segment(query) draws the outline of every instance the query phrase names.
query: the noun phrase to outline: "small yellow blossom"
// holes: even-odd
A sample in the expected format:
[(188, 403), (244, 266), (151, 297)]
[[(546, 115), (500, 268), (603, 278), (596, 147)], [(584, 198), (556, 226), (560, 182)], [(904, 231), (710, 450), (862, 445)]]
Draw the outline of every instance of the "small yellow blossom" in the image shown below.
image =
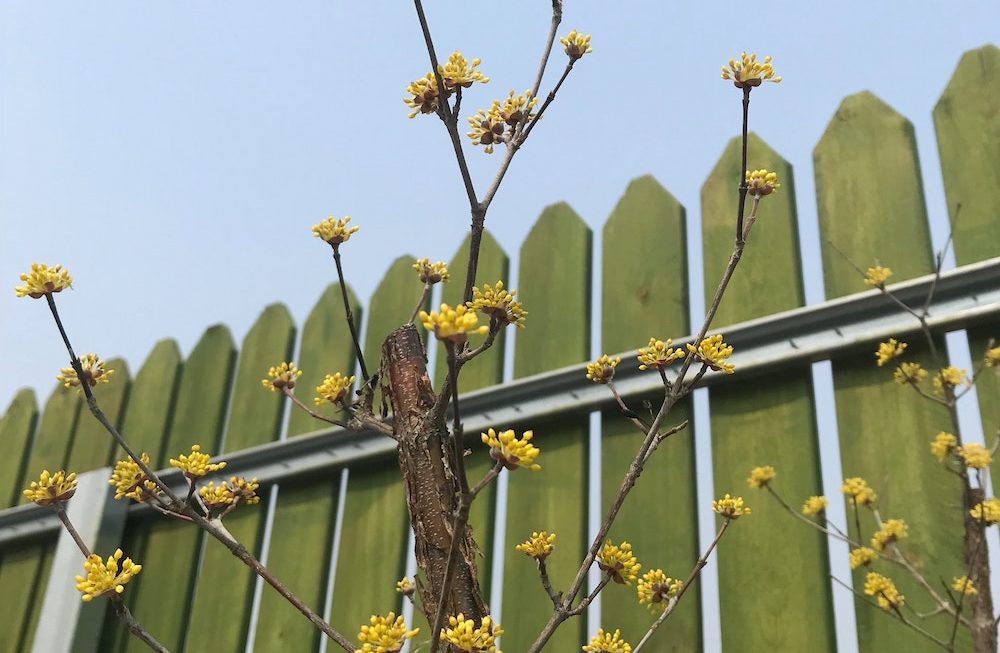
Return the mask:
[(449, 280), (450, 276), (446, 263), (442, 261), (432, 263), (427, 257), (421, 259), (417, 259), (412, 267), (417, 272), (420, 282), (431, 285), (441, 282), (445, 282)]
[(1000, 523), (1000, 499), (996, 498), (989, 498), (975, 505), (968, 513), (977, 521), (981, 521), (988, 525)]
[(495, 639), (501, 636), (505, 631), (488, 616), (482, 617), (480, 624), (477, 628), (472, 619), (465, 619), (464, 614), (460, 613), (456, 616), (450, 616), (446, 627), (442, 628), (440, 635), (441, 640), (449, 643), (459, 650), (469, 653), (503, 653), (496, 647)]
[(1000, 346), (991, 348), (987, 351), (984, 360), (985, 365), (989, 367), (995, 367), (1000, 366)]
[(949, 453), (957, 448), (957, 440), (956, 436), (950, 433), (941, 431), (937, 434), (930, 445), (931, 453), (937, 458), (939, 462), (943, 462)]
[(911, 384), (915, 385), (927, 377), (927, 372), (920, 363), (912, 362), (906, 362), (900, 364), (894, 373), (894, 380), (897, 384), (904, 385)]
[(632, 551), (632, 545), (625, 540), (619, 545), (615, 545), (608, 539), (597, 557), (598, 567), (608, 574), (615, 583), (628, 585), (636, 579), (641, 566)]
[(844, 479), (841, 490), (848, 498), (848, 500), (852, 505), (861, 506), (868, 506), (875, 502), (877, 498), (876, 494), (863, 478), (859, 477), (853, 477)]
[[(113, 369), (106, 369), (106, 363), (95, 354), (89, 353), (79, 358), (85, 379), (89, 386), (93, 387), (101, 383), (108, 383), (115, 372)], [(61, 372), (56, 378), (67, 388), (73, 388), (81, 385), (77, 374), (73, 367), (61, 368)]]
[(348, 227), (351, 217), (346, 215), (343, 219), (336, 219), (331, 216), (323, 220), (317, 224), (312, 226), (312, 231), (315, 236), (334, 246), (337, 246), (349, 240), (354, 233), (358, 232), (360, 228), (358, 226)]
[(670, 599), (678, 596), (683, 587), (683, 581), (669, 577), (660, 569), (655, 569), (646, 573), (638, 580), (637, 591), (639, 603), (644, 604), (653, 612), (661, 611), (667, 607)]
[(506, 122), (501, 114), (499, 102), (494, 100), (489, 110), (480, 109), (476, 115), (468, 118), (470, 130), (467, 134), (473, 145), (483, 145), (485, 153), (493, 154), (493, 145), (506, 142)]
[(768, 465), (753, 468), (750, 475), (747, 480), (749, 488), (758, 489), (765, 487), (776, 475), (776, 471), (773, 466)]
[(76, 473), (66, 474), (62, 469), (51, 475), (47, 470), (43, 470), (38, 481), (32, 481), (29, 487), (23, 491), (23, 495), (40, 506), (47, 506), (57, 502), (67, 501), (74, 495), (77, 485)]
[(571, 61), (575, 61), (581, 58), (586, 54), (591, 53), (592, 49), (590, 45), (591, 35), (586, 35), (579, 33), (574, 29), (565, 36), (560, 38), (560, 43), (564, 45), (564, 50)]
[(772, 64), (772, 56), (766, 56), (762, 62), (757, 61), (757, 55), (753, 53), (749, 55), (743, 51), (739, 63), (733, 59), (728, 60), (728, 66), (722, 65), (722, 79), (727, 80), (732, 80), (735, 86), (739, 88), (759, 86), (764, 80), (779, 84), (783, 77), (775, 76)]
[(621, 362), (621, 357), (616, 357), (612, 358), (605, 354), (592, 363), (587, 364), (586, 378), (598, 384), (605, 384), (612, 380), (614, 376), (616, 366)]
[(119, 561), (123, 556), (122, 549), (118, 549), (104, 563), (98, 554), (91, 554), (84, 563), (86, 577), (76, 576), (77, 590), (81, 592), (83, 601), (88, 602), (93, 599), (113, 593), (121, 594), (124, 590), (124, 585), (141, 571), (142, 566), (134, 563), (130, 558), (126, 558), (121, 564), (121, 569), (119, 573)]
[(537, 560), (543, 560), (549, 556), (554, 550), (554, 542), (556, 538), (556, 533), (540, 532), (533, 532), (530, 538), (524, 542), (515, 546), (515, 550)]
[(260, 498), (256, 493), (259, 484), (256, 478), (248, 480), (242, 477), (233, 476), (227, 481), (223, 481), (217, 486), (214, 482), (210, 482), (199, 489), (199, 494), (204, 504), (209, 510), (226, 507), (235, 503), (249, 505), (259, 504)]
[(694, 354), (696, 358), (713, 370), (730, 374), (734, 374), (734, 365), (724, 362), (733, 353), (733, 347), (724, 343), (722, 334), (716, 334), (701, 341), (696, 349), (695, 345), (687, 344), (688, 351)]
[(866, 566), (878, 558), (878, 554), (873, 548), (862, 546), (851, 549), (849, 556), (849, 563), (852, 570), (862, 566)]
[(992, 461), (992, 457), (989, 451), (983, 445), (975, 443), (970, 443), (957, 447), (957, 454), (962, 460), (965, 467), (975, 469), (986, 469)]
[(407, 116), (412, 119), (418, 114), (429, 114), (438, 111), (438, 87), (434, 73), (427, 73), (427, 75), (410, 83), (407, 87), (406, 91), (411, 97), (404, 98), (404, 103), (414, 110)]
[(33, 298), (40, 298), (50, 293), (56, 293), (71, 287), (73, 282), (68, 272), (60, 265), (56, 265), (50, 268), (46, 264), (38, 263), (32, 263), (30, 273), (22, 273), (19, 277), (25, 284), (14, 288), (16, 297), (20, 298), (27, 296)]
[(444, 64), (439, 64), (438, 71), (443, 81), (445, 88), (450, 91), (458, 87), (469, 88), (475, 82), (486, 84), (490, 80), (476, 69), (482, 61), (476, 57), (469, 63), (459, 51), (455, 51), (450, 56), (448, 61)]
[(434, 333), (437, 339), (458, 344), (464, 343), (468, 338), (468, 334), (486, 334), (490, 328), (486, 325), (478, 326), (478, 316), (465, 305), (459, 305), (454, 308), (443, 302), (440, 306), (440, 312), (436, 311), (429, 312), (420, 310), (419, 317), (426, 330)]
[(869, 572), (867, 575), (864, 588), (864, 593), (869, 596), (876, 596), (879, 607), (887, 611), (894, 608), (898, 609), (904, 605), (905, 601), (904, 597), (898, 591), (892, 580), (885, 576), (875, 572)]
[(871, 547), (878, 551), (883, 551), (888, 545), (908, 536), (908, 532), (907, 526), (903, 520), (897, 519), (888, 519), (883, 524), (881, 528), (875, 532), (871, 539)]
[(202, 452), (199, 444), (192, 445), (190, 454), (182, 454), (175, 459), (171, 458), (169, 461), (170, 465), (182, 470), (187, 477), (192, 478), (196, 478), (222, 469), (226, 466), (227, 462), (210, 463), (210, 455)]
[(346, 396), (349, 389), (355, 380), (355, 376), (344, 376), (339, 371), (332, 375), (325, 375), (323, 382), (315, 388), (318, 396), (314, 398), (315, 405), (321, 405), (327, 402), (335, 404)]
[(763, 169), (758, 170), (747, 170), (745, 174), (745, 179), (749, 194), (759, 198), (770, 194), (782, 186), (778, 182), (777, 173)]
[(590, 643), (582, 647), (582, 651), (586, 653), (632, 653), (632, 648), (630, 644), (621, 638), (620, 630), (616, 629), (613, 633), (606, 632), (603, 628), (599, 628), (597, 634), (591, 639)]
[(684, 358), (685, 354), (680, 348), (671, 348), (672, 339), (668, 338), (665, 342), (651, 337), (646, 347), (638, 349), (637, 355), (640, 370), (656, 369), (670, 365), (675, 361)]
[(228, 505), (232, 504), (234, 499), (227, 482), (223, 481), (217, 486), (214, 481), (210, 481), (207, 485), (202, 486), (199, 490), (199, 494), (206, 508), (210, 510), (227, 507)]
[(472, 310), (480, 311), (503, 324), (513, 324), (523, 329), (527, 313), (519, 302), (515, 300), (516, 290), (505, 291), (503, 281), (497, 281), (493, 287), (485, 283), (481, 291), (478, 287), (473, 287), (473, 299), (465, 305)]
[(285, 388), (291, 389), (295, 388), (296, 380), (304, 372), (296, 367), (294, 363), (287, 362), (283, 362), (278, 366), (270, 367), (268, 371), (269, 378), (262, 380), (262, 386), (274, 392), (278, 392)]
[(809, 516), (816, 516), (824, 513), (828, 506), (828, 500), (823, 496), (811, 496), (804, 502), (801, 510), (804, 515)]
[(951, 586), (954, 591), (965, 594), (967, 596), (973, 596), (978, 594), (978, 590), (968, 577), (964, 575), (963, 576), (955, 577)]
[(416, 586), (412, 578), (404, 577), (396, 583), (396, 591), (405, 596), (412, 596), (416, 590)]
[(874, 287), (882, 288), (893, 273), (891, 268), (876, 265), (867, 269), (864, 280), (866, 285)]
[(525, 91), (525, 93), (520, 95), (515, 95), (515, 91), (511, 90), (499, 110), (500, 115), (507, 124), (513, 127), (522, 122), (527, 123), (534, 119), (535, 113), (531, 111), (537, 104), (537, 98), (533, 96), (530, 90)]
[(541, 451), (531, 443), (533, 436), (533, 431), (525, 431), (519, 440), (516, 436), (514, 430), (510, 429), (497, 433), (494, 429), (490, 428), (487, 433), (481, 433), (481, 441), (490, 447), (490, 457), (502, 463), (505, 468), (512, 471), (521, 466), (532, 471), (539, 471), (542, 467), (534, 462)]
[[(127, 458), (116, 462), (109, 485), (115, 486), (115, 499), (128, 498), (138, 502), (143, 502), (152, 496), (160, 493), (158, 486), (148, 478), (136, 462), (130, 458)], [(142, 463), (148, 466), (150, 460), (148, 454), (143, 453), (139, 456)]]
[(712, 508), (714, 512), (725, 518), (734, 520), (746, 515), (752, 514), (751, 509), (744, 506), (744, 502), (742, 497), (732, 497), (727, 493), (723, 498), (713, 501)]
[(900, 342), (891, 338), (886, 342), (880, 343), (875, 355), (878, 367), (879, 367), (903, 354), (908, 345), (904, 342)]
[(954, 367), (956, 366), (949, 366), (940, 370), (938, 374), (933, 378), (933, 384), (934, 392), (939, 395), (944, 396), (946, 391), (968, 382), (965, 369)]
[(255, 493), (259, 486), (257, 478), (252, 478), (248, 480), (242, 477), (232, 476), (229, 481), (230, 491), (235, 502), (239, 502), (248, 505), (253, 505), (260, 502), (260, 497)]
[(357, 637), (362, 646), (357, 650), (363, 653), (396, 653), (402, 648), (406, 640), (411, 638), (419, 633), (419, 629), (407, 630), (402, 616), (396, 616), (394, 612), (390, 612), (387, 616), (376, 615), (370, 616), (370, 625), (363, 625)]

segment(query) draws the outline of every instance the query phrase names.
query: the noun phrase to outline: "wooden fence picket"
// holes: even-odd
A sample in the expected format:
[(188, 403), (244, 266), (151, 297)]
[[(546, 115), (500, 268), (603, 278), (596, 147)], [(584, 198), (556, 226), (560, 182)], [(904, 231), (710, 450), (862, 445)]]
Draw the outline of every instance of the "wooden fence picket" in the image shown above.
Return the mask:
[(35, 392), (29, 388), (23, 388), (14, 397), (0, 421), (0, 506), (5, 508), (19, 504), (23, 500), (22, 491), (27, 484), (21, 481), (26, 475), (25, 467), (32, 442), (32, 438), (38, 419), (38, 410)]

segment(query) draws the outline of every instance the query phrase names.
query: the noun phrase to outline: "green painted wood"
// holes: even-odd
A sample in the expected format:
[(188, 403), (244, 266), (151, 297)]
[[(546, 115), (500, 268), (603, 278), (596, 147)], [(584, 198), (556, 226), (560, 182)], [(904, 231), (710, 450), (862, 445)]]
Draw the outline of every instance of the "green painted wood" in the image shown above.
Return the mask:
[[(976, 392), (985, 442), (990, 446), (1000, 435), (1000, 368), (984, 369), (976, 383)], [(967, 334), (973, 365), (979, 365), (992, 339), (992, 347), (1000, 346), (1000, 320), (968, 330)], [(991, 466), (991, 478), (995, 496), (1000, 495), (1000, 461), (994, 460)]]
[[(932, 254), (912, 124), (867, 91), (844, 99), (814, 152), (818, 207), (827, 297), (831, 298), (867, 289), (860, 276), (832, 247), (830, 240), (863, 269), (877, 260), (895, 270), (893, 282), (931, 272)], [(946, 473), (926, 449), (934, 434), (948, 427), (947, 417), (939, 408), (892, 381), (892, 369), (875, 367), (873, 354), (875, 343), (861, 352), (832, 360), (832, 365), (843, 474), (847, 477), (864, 476), (878, 491), (883, 518), (903, 518), (911, 528), (906, 547), (920, 563), (935, 578), (960, 568), (960, 549), (961, 515), (954, 505), (961, 500), (955, 478)], [(862, 652), (889, 650), (930, 651), (935, 647), (908, 629), (861, 602), (856, 607), (859, 647)], [(922, 591), (895, 568), (879, 570), (890, 575), (913, 606), (921, 606)], [(912, 338), (904, 360), (921, 360), (934, 369), (918, 340)], [(950, 624), (930, 620), (922, 625), (932, 632), (946, 638)], [(863, 586), (864, 573), (854, 573), (855, 588)], [(863, 524), (865, 540), (871, 536), (871, 528)]]
[[(51, 566), (54, 542), (35, 542), (0, 553), (0, 613), (3, 617), (0, 621), (0, 651), (30, 651)], [(67, 579), (67, 584), (73, 583), (72, 579)]]
[[(299, 351), (295, 360), (303, 373), (296, 383), (295, 392), (299, 399), (321, 414), (333, 418), (337, 417), (341, 412), (328, 403), (322, 406), (313, 406), (316, 387), (321, 384), (326, 375), (338, 372), (349, 376), (354, 373), (355, 365), (354, 349), (347, 323), (339, 284), (333, 283), (326, 287), (304, 323)], [(326, 428), (328, 424), (318, 421), (300, 409), (291, 406), (287, 432), (290, 437)], [(362, 309), (352, 290), (348, 287), (348, 294), (356, 324), (360, 329)]]
[[(106, 466), (111, 461), (116, 446), (112, 437), (84, 406), (75, 435), (67, 464), (69, 470), (80, 473)], [(109, 383), (99, 385), (93, 388), (93, 392), (102, 410), (116, 428), (121, 428), (131, 386), (131, 378), (127, 364), (122, 358), (108, 359), (106, 368), (115, 371)]]
[[(137, 450), (149, 453), (151, 460), (162, 466), (165, 460), (163, 456), (166, 436), (170, 425), (183, 365), (182, 358), (177, 343), (171, 339), (164, 339), (155, 344), (133, 381), (129, 395), (128, 406), (121, 429), (128, 442)], [(114, 458), (123, 457), (124, 453), (116, 452)]]
[[(295, 336), (294, 321), (283, 304), (272, 304), (265, 309), (249, 331), (242, 344), (231, 400), (231, 409), (223, 445), (224, 452), (236, 451), (276, 440), (280, 437), (283, 413), (287, 399), (262, 387), (261, 380), (267, 377), (268, 368), (291, 359)], [(220, 650), (243, 650), (245, 643), (256, 575), (226, 548), (213, 540), (206, 538), (191, 606), (191, 617), (188, 629), (188, 650), (194, 651), (195, 642), (211, 641)], [(226, 528), (253, 554), (259, 557), (267, 503), (265, 493), (261, 490), (262, 502), (254, 506), (243, 506), (225, 519)]]
[[(198, 569), (198, 555), (202, 532), (189, 524), (164, 518), (154, 518), (138, 527), (150, 529), (145, 537), (143, 558), (136, 561), (144, 566), (142, 574), (129, 585), (135, 584), (130, 601), (131, 610), (138, 620), (171, 651), (183, 652), (189, 620), (193, 585)], [(236, 352), (234, 343), (227, 326), (217, 325), (208, 329), (192, 351), (181, 375), (171, 424), (157, 468), (165, 467), (170, 457), (189, 452), (192, 444), (199, 443), (207, 453), (217, 453), (225, 417)], [(132, 637), (125, 641), (124, 651), (137, 653), (144, 650), (144, 645)]]
[[(541, 586), (534, 562), (513, 548), (537, 530), (557, 533), (556, 550), (547, 562), (553, 583), (557, 589), (567, 589), (586, 551), (587, 458), (588, 418), (584, 418), (518, 425), (496, 424), (497, 429), (534, 430), (534, 443), (541, 449), (539, 473), (517, 470), (510, 479), (506, 533), (503, 603), (504, 648), (514, 651), (526, 650), (551, 614), (552, 605)], [(529, 315), (526, 328), (515, 335), (514, 376), (522, 377), (587, 360), (590, 352), (590, 318), (592, 238), (589, 228), (566, 203), (547, 206), (533, 227), (520, 250), (519, 295)], [(583, 619), (564, 623), (550, 641), (547, 648), (557, 651), (577, 650), (585, 636)], [(630, 592), (615, 586), (605, 596), (604, 601), (614, 601)], [(487, 449), (481, 445), (474, 450), (474, 457), (487, 457)]]
[(24, 496), (20, 493), (28, 483), (22, 483), (32, 438), (38, 418), (38, 411), (35, 393), (31, 388), (22, 388), (14, 397), (0, 421), (0, 507), (5, 508), (19, 504)]
[[(321, 482), (315, 480), (280, 486), (267, 563), (270, 570), (291, 590), (316, 610), (322, 611), (329, 566), (329, 558), (338, 493), (338, 479), (328, 479)], [(278, 651), (315, 651), (322, 634), (282, 597), (265, 586), (261, 601), (254, 650), (263, 653)], [(344, 635), (353, 638), (355, 631), (347, 631)]]
[[(602, 242), (602, 349), (611, 354), (643, 347), (651, 336), (663, 339), (689, 333), (685, 211), (683, 206), (650, 175), (632, 180), (604, 226)], [(659, 567), (676, 577), (685, 575), (699, 555), (693, 425), (663, 445), (648, 464), (610, 532), (613, 541), (630, 540), (645, 570)], [(643, 440), (643, 435), (618, 409), (605, 411), (602, 417), (602, 509), (605, 513), (619, 490), (623, 478)], [(672, 617), (659, 629), (649, 644), (662, 651), (700, 651), (702, 642), (699, 587), (692, 587)], [(613, 629), (620, 628), (626, 640), (635, 644), (647, 630), (652, 616), (630, 599), (602, 601), (602, 623)], [(691, 417), (690, 405), (686, 402), (674, 408), (666, 422), (673, 425)], [(659, 394), (630, 402), (639, 413), (646, 413), (642, 402), (649, 402), (655, 411), (663, 397)], [(650, 528), (649, 523), (670, 524), (670, 528)]]
[[(713, 474), (716, 494), (743, 495), (754, 510), (751, 517), (736, 523), (718, 549), (719, 587), (723, 648), (727, 650), (787, 650), (836, 651), (826, 544), (817, 532), (789, 523), (789, 516), (768, 495), (748, 488), (746, 480), (753, 466), (772, 465), (779, 471), (774, 485), (796, 506), (801, 498), (822, 493), (818, 437), (810, 369), (806, 365), (762, 376), (743, 378), (738, 366), (733, 380), (710, 389)], [(791, 165), (753, 133), (748, 140), (748, 168), (777, 171), (781, 188), (761, 200), (756, 222), (748, 238), (746, 250), (717, 313), (714, 325), (722, 326), (801, 306), (804, 300), (795, 208), (794, 181)], [(705, 304), (710, 304), (733, 248), (741, 167), (740, 138), (733, 138), (701, 189)], [(780, 592), (761, 592), (764, 587), (782, 587)]]
[[(27, 466), (22, 480), (27, 481), (38, 478), (39, 474), (47, 468), (51, 473), (65, 468), (74, 433), (77, 426), (81, 405), (81, 395), (78, 391), (65, 388), (58, 383), (45, 404), (33, 442)], [(28, 502), (22, 495), (21, 502)]]
[(1000, 126), (1000, 49), (991, 44), (965, 53), (933, 111), (933, 115), (950, 220), (957, 220), (954, 237), (955, 258), (959, 265), (994, 257), (1000, 255)]

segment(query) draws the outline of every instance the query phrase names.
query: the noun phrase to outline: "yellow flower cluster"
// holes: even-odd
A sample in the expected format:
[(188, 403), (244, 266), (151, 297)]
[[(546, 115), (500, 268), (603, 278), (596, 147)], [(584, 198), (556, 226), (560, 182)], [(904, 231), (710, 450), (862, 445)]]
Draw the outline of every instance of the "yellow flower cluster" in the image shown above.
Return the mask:
[(591, 639), (590, 643), (582, 647), (583, 653), (632, 653), (632, 648), (630, 644), (621, 638), (620, 630), (617, 629), (612, 633), (605, 632), (603, 628), (599, 628), (597, 634)]
[(51, 268), (42, 263), (32, 263), (30, 272), (19, 275), (20, 280), (25, 284), (15, 288), (15, 293), (18, 298), (24, 297), (39, 298), (51, 293), (56, 293), (72, 286), (72, 279), (67, 271), (60, 265), (56, 265)]
[(745, 179), (749, 194), (758, 198), (768, 195), (780, 188), (777, 173), (763, 169), (757, 170), (747, 170), (745, 174)]
[(414, 110), (407, 116), (413, 119), (418, 113), (423, 114), (427, 114), (436, 112), (438, 108), (438, 88), (436, 79), (433, 73), (428, 73), (427, 75), (410, 83), (407, 87), (406, 91), (411, 97), (404, 98), (404, 103)]
[(543, 560), (549, 556), (554, 550), (554, 542), (556, 538), (556, 533), (540, 532), (533, 532), (530, 538), (524, 542), (515, 546), (515, 550), (537, 560)]
[(121, 564), (121, 569), (119, 573), (119, 561), (123, 556), (122, 549), (118, 549), (104, 563), (98, 554), (91, 554), (84, 562), (86, 577), (76, 576), (77, 590), (81, 592), (83, 601), (88, 602), (95, 598), (114, 593), (121, 594), (124, 590), (124, 585), (141, 571), (142, 566), (134, 563), (130, 558), (126, 558)]
[(894, 373), (894, 381), (898, 384), (902, 385), (913, 384), (915, 385), (927, 377), (927, 372), (920, 363), (912, 362), (905, 362), (900, 364)]
[(1000, 366), (1000, 346), (991, 348), (987, 351), (984, 360), (985, 366), (992, 367)]
[(210, 510), (225, 507), (236, 503), (248, 505), (258, 504), (261, 498), (256, 494), (259, 484), (256, 478), (248, 480), (242, 477), (233, 476), (227, 481), (223, 481), (217, 485), (211, 481), (206, 485), (200, 488), (199, 495), (206, 507)]
[(32, 481), (29, 487), (23, 491), (23, 495), (40, 506), (47, 506), (55, 502), (66, 501), (72, 497), (75, 492), (77, 485), (76, 473), (67, 474), (62, 469), (51, 475), (48, 470), (43, 470), (38, 481)]
[(966, 370), (951, 365), (940, 370), (938, 374), (933, 379), (933, 384), (934, 392), (939, 395), (944, 396), (947, 391), (964, 383), (967, 383)]
[(427, 257), (421, 259), (417, 259), (412, 267), (417, 272), (419, 280), (423, 283), (430, 285), (448, 281), (450, 277), (446, 263), (442, 261), (432, 263)]
[(732, 80), (735, 86), (739, 88), (759, 86), (764, 80), (779, 84), (783, 79), (779, 76), (775, 76), (771, 62), (772, 56), (765, 56), (763, 61), (757, 61), (757, 54), (742, 52), (739, 63), (732, 59), (728, 60), (728, 66), (722, 65), (722, 80)]
[(824, 513), (828, 506), (828, 500), (823, 496), (811, 496), (804, 502), (801, 510), (804, 515), (809, 516), (816, 516)]
[(864, 593), (869, 596), (876, 596), (879, 607), (887, 611), (894, 608), (899, 608), (903, 606), (905, 602), (903, 595), (899, 594), (898, 590), (891, 579), (885, 576), (875, 572), (868, 572), (864, 587)]
[(515, 300), (516, 290), (505, 291), (503, 281), (497, 281), (493, 287), (485, 283), (481, 291), (478, 287), (473, 287), (473, 299), (465, 305), (470, 309), (479, 311), (504, 324), (513, 324), (523, 329), (527, 313), (519, 302)]
[(499, 110), (502, 118), (509, 126), (513, 127), (522, 122), (527, 123), (534, 119), (535, 113), (531, 111), (537, 104), (537, 98), (533, 96), (530, 90), (526, 90), (524, 94), (517, 95), (511, 90)]
[(481, 439), (483, 443), (490, 447), (490, 456), (495, 460), (501, 462), (506, 469), (513, 471), (519, 467), (523, 467), (533, 471), (539, 471), (542, 467), (534, 462), (541, 451), (531, 443), (533, 436), (533, 431), (525, 431), (519, 440), (516, 436), (515, 431), (511, 429), (497, 433), (494, 429), (490, 428), (487, 433), (481, 433)]
[(897, 519), (888, 519), (883, 524), (881, 528), (875, 532), (871, 539), (871, 547), (877, 551), (882, 551), (889, 545), (903, 538), (907, 537), (907, 526), (903, 520)]
[(751, 509), (744, 506), (744, 502), (742, 497), (732, 497), (727, 493), (723, 498), (713, 501), (712, 508), (714, 512), (725, 518), (734, 520), (746, 515), (752, 514)]
[(336, 219), (331, 216), (312, 226), (311, 230), (315, 236), (334, 246), (336, 246), (347, 241), (354, 233), (358, 232), (360, 228), (356, 226), (352, 227), (347, 227), (351, 220), (350, 216), (346, 216), (342, 219)]
[(968, 513), (977, 521), (981, 521), (988, 525), (1000, 523), (1000, 499), (996, 498), (989, 498), (975, 505)]
[(184, 474), (190, 478), (196, 478), (225, 468), (227, 462), (210, 463), (210, 455), (202, 452), (199, 444), (192, 445), (190, 454), (182, 454), (175, 459), (171, 458), (169, 461), (170, 465), (183, 471)]
[(621, 361), (620, 357), (612, 358), (605, 354), (592, 363), (587, 364), (586, 378), (598, 384), (605, 384), (613, 379), (616, 367)]
[(283, 362), (278, 366), (270, 367), (268, 371), (268, 378), (261, 381), (263, 387), (274, 392), (278, 392), (285, 388), (291, 389), (295, 387), (296, 379), (304, 373), (291, 362)]
[(694, 354), (696, 358), (713, 370), (730, 374), (734, 374), (734, 365), (724, 362), (732, 355), (733, 347), (725, 343), (721, 334), (708, 337), (700, 342), (697, 348), (693, 345), (687, 344), (688, 351)]
[(879, 367), (903, 354), (908, 345), (904, 342), (900, 342), (891, 338), (886, 342), (880, 343), (875, 355), (877, 363)]
[(449, 57), (447, 63), (438, 65), (438, 71), (443, 81), (445, 88), (450, 91), (458, 87), (469, 88), (475, 82), (486, 84), (490, 80), (476, 69), (481, 63), (481, 59), (475, 58), (469, 63), (459, 51), (455, 51)]
[(954, 578), (951, 586), (954, 591), (964, 594), (967, 596), (973, 596), (978, 594), (978, 590), (972, 582), (967, 576), (964, 575)]
[(459, 650), (469, 653), (503, 653), (495, 646), (495, 639), (501, 636), (504, 632), (499, 624), (495, 624), (489, 616), (482, 617), (480, 624), (477, 628), (473, 620), (464, 618), (464, 614), (460, 613), (456, 616), (450, 616), (448, 626), (441, 630), (440, 639), (451, 644)]
[(849, 556), (849, 563), (852, 570), (862, 566), (866, 566), (878, 558), (878, 554), (873, 548), (862, 546), (851, 549)]
[(776, 475), (776, 471), (772, 465), (753, 468), (750, 475), (747, 480), (749, 488), (758, 489), (765, 487)]
[(571, 61), (575, 61), (581, 58), (586, 54), (591, 53), (592, 49), (590, 45), (591, 35), (585, 35), (574, 29), (565, 36), (560, 38), (560, 43), (564, 46), (564, 50)]
[(404, 577), (396, 583), (396, 591), (405, 596), (412, 596), (416, 590), (416, 586), (413, 580), (408, 577)]
[(468, 118), (470, 129), (467, 135), (474, 145), (483, 145), (485, 153), (490, 154), (494, 151), (493, 145), (506, 142), (506, 123), (500, 111), (500, 104), (495, 99), (488, 110), (480, 109), (476, 115)]
[[(115, 499), (128, 498), (141, 503), (151, 496), (161, 493), (158, 486), (146, 476), (137, 463), (130, 458), (116, 461), (109, 484), (115, 487)], [(148, 454), (143, 453), (139, 456), (142, 463), (148, 466), (150, 460)]]
[(454, 308), (443, 302), (440, 306), (440, 312), (434, 311), (430, 312), (420, 311), (419, 316), (423, 325), (426, 330), (434, 333), (437, 339), (458, 344), (466, 342), (470, 333), (483, 335), (488, 332), (489, 326), (478, 326), (478, 316), (465, 305), (459, 305)]
[(601, 570), (607, 573), (614, 582), (627, 585), (636, 580), (639, 571), (641, 567), (632, 551), (632, 545), (624, 540), (621, 545), (614, 545), (609, 539), (597, 556), (598, 565)]
[(849, 503), (856, 506), (867, 506), (872, 504), (878, 499), (875, 492), (862, 477), (852, 477), (844, 479), (841, 490), (848, 498)]
[[(108, 383), (116, 370), (106, 368), (106, 363), (95, 354), (89, 353), (79, 358), (85, 380), (91, 388), (101, 383)], [(82, 385), (73, 367), (61, 368), (61, 372), (56, 378), (68, 389)]]
[(678, 348), (672, 348), (672, 339), (668, 338), (665, 342), (651, 337), (646, 347), (638, 349), (637, 355), (640, 370), (655, 369), (668, 366), (678, 359), (682, 359), (685, 355), (683, 351)]
[(401, 650), (406, 640), (411, 638), (419, 633), (419, 629), (407, 630), (402, 616), (396, 616), (394, 612), (390, 612), (387, 616), (375, 615), (370, 616), (370, 625), (362, 625), (357, 638), (363, 644), (358, 650), (364, 653), (395, 653)]
[(992, 461), (992, 457), (989, 451), (983, 445), (976, 443), (971, 443), (957, 447), (957, 454), (962, 460), (965, 467), (975, 469), (986, 469)]
[(346, 396), (349, 389), (355, 380), (355, 376), (344, 376), (339, 371), (332, 375), (325, 375), (323, 382), (315, 388), (318, 396), (314, 398), (315, 405), (321, 405), (327, 402), (335, 404)]
[(866, 285), (874, 287), (882, 288), (893, 273), (891, 268), (875, 265), (874, 267), (870, 267), (866, 272), (864, 281)]
[(957, 440), (956, 436), (950, 433), (941, 431), (937, 434), (930, 445), (931, 453), (937, 458), (939, 462), (943, 462), (949, 453), (957, 448)]
[(683, 581), (669, 577), (660, 569), (655, 569), (646, 573), (638, 580), (637, 591), (639, 603), (644, 604), (653, 612), (661, 611), (667, 607), (670, 598), (677, 597), (683, 587)]

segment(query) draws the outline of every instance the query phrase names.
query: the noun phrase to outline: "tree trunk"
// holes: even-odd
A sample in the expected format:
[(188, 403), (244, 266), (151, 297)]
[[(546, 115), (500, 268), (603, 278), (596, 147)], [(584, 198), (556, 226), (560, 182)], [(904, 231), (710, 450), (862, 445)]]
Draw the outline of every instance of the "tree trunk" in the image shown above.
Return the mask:
[(966, 509), (964, 513), (965, 532), (963, 553), (970, 580), (979, 593), (965, 599), (971, 602), (972, 615), (970, 622), (974, 653), (997, 653), (997, 630), (993, 614), (993, 603), (990, 582), (990, 571), (987, 542), (985, 540), (985, 525), (971, 516), (968, 511), (974, 506), (984, 500), (985, 496), (983, 489), (970, 487), (966, 480)]

